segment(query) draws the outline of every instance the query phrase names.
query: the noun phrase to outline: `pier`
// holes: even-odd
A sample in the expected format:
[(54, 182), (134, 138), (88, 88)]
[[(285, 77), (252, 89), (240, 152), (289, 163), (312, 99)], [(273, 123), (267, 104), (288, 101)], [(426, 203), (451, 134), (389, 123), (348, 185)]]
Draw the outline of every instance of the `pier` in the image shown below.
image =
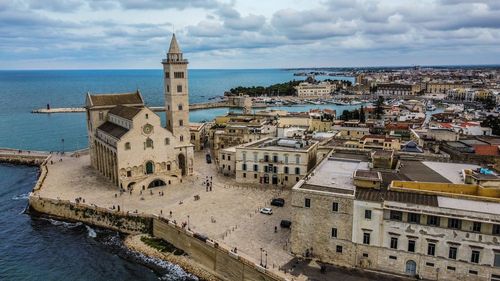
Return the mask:
[(37, 151), (21, 150), (6, 148), (0, 148), (0, 163), (4, 163), (17, 164), (32, 166), (38, 166), (42, 164), (51, 154), (49, 152)]
[[(41, 114), (64, 113), (81, 113), (87, 110), (83, 107), (70, 107), (64, 108), (41, 108), (32, 110), (31, 113)], [(231, 105), (226, 101), (218, 101), (220, 102), (200, 103), (190, 104), (190, 111), (206, 109), (216, 108), (231, 107), (235, 107)], [(156, 112), (164, 112), (166, 107), (162, 106), (151, 106), (150, 109)]]

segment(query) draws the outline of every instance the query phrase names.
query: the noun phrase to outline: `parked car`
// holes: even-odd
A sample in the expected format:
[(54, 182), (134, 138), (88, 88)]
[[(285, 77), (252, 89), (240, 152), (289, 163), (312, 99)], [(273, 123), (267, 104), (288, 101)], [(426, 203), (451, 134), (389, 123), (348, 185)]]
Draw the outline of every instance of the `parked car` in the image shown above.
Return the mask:
[(211, 156), (210, 154), (206, 154), (206, 161), (208, 164), (212, 163)]
[(288, 220), (281, 220), (280, 225), (281, 227), (286, 228), (290, 228), (291, 226), (291, 224), (292, 222)]
[(272, 215), (272, 209), (270, 208), (261, 208), (260, 211), (260, 213), (270, 215)]
[(285, 200), (282, 198), (274, 198), (273, 200), (272, 198), (271, 204), (272, 206), (283, 207), (285, 203)]

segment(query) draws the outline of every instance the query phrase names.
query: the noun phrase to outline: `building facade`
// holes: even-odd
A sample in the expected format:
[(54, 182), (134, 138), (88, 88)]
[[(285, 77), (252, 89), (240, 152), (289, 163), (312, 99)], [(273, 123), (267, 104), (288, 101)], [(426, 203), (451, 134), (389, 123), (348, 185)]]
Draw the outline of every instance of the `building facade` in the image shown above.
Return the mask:
[[(174, 34), (167, 57), (163, 62), (165, 73), (165, 94), (167, 118), (167, 128), (162, 127), (160, 117), (144, 105), (144, 101), (139, 91), (132, 93), (95, 95), (88, 93), (86, 99), (87, 125), (88, 131), (91, 165), (114, 184), (124, 189), (136, 186), (152, 187), (170, 184), (179, 180), (184, 176), (193, 174), (193, 146), (189, 141), (189, 116), (187, 82), (187, 61), (183, 59)], [(173, 85), (178, 89), (174, 92), (170, 91)], [(171, 72), (175, 79), (170, 79)], [(186, 74), (173, 74), (182, 72)]]

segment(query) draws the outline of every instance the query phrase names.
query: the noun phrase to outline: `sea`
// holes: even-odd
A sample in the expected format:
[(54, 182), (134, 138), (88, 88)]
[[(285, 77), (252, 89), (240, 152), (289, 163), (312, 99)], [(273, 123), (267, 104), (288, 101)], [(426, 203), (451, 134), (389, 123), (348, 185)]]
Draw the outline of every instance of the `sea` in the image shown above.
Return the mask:
[[(149, 258), (128, 250), (123, 246), (122, 237), (116, 232), (95, 228), (79, 223), (69, 223), (32, 216), (25, 212), (28, 195), (37, 180), (38, 168), (0, 164), (0, 280), (190, 280), (198, 279), (185, 272), (179, 266)], [(33, 114), (30, 110), (47, 107), (82, 107), (87, 93), (116, 93), (140, 90), (148, 106), (163, 106), (163, 75), (161, 69), (148, 70), (46, 70), (0, 71), (0, 147), (27, 150), (60, 151), (71, 151), (87, 147), (85, 117), (83, 113)], [(304, 76), (293, 76), (294, 70), (269, 69), (202, 70), (189, 70), (190, 103), (208, 102), (220, 96), (231, 88), (239, 86), (264, 86), (292, 80), (303, 80)], [(211, 120), (216, 116), (225, 114), (231, 109), (225, 108), (191, 111), (190, 118), (193, 123)], [(313, 108), (329, 108), (341, 112), (355, 106), (319, 105), (301, 105), (297, 106), (276, 108), (292, 111), (307, 111)], [(318, 79), (341, 79), (353, 81), (352, 77), (319, 76)], [(163, 120), (165, 114), (159, 113)]]

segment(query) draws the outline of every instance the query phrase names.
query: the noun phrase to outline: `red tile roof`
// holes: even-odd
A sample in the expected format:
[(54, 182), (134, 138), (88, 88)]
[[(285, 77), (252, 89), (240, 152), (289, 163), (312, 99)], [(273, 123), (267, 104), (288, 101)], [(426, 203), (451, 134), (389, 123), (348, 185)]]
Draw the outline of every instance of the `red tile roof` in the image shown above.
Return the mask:
[(495, 156), (500, 155), (500, 151), (499, 146), (487, 145), (476, 145), (475, 147), (474, 145), (475, 153), (475, 154), (479, 155), (490, 156)]

